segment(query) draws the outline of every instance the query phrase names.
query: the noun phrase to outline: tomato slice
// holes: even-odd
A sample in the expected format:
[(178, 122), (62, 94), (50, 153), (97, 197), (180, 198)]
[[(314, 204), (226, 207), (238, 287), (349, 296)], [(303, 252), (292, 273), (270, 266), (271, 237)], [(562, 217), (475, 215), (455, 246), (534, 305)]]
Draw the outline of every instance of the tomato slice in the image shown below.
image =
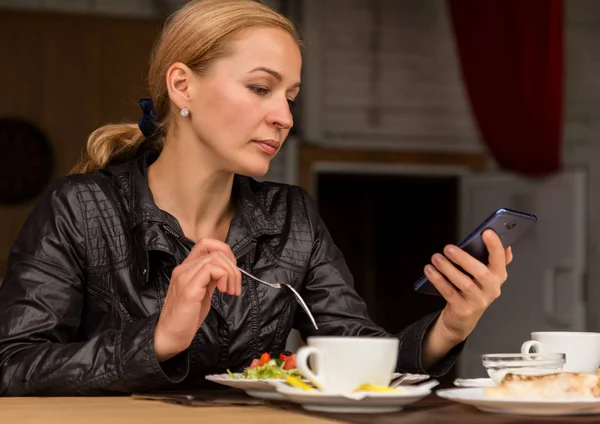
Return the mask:
[(264, 365), (271, 360), (270, 354), (265, 352), (265, 353), (262, 354), (258, 364), (260, 366)]
[(259, 360), (257, 359), (253, 359), (249, 367), (249, 368), (253, 369), (251, 368), (256, 368), (259, 364)]
[(297, 367), (296, 364), (296, 354), (292, 354), (292, 355), (286, 357), (284, 361), (284, 364), (283, 369), (286, 370), (293, 369)]

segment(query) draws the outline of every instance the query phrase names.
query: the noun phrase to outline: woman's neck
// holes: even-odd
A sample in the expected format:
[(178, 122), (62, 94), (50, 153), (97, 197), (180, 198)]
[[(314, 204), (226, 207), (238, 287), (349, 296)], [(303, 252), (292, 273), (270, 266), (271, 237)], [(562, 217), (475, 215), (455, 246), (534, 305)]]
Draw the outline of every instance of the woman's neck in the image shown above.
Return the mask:
[(148, 182), (155, 201), (158, 207), (176, 217), (180, 224), (185, 235), (192, 240), (196, 241), (202, 238), (212, 238), (224, 241), (227, 235), (234, 210), (233, 203), (231, 197), (234, 175), (211, 168), (209, 154), (205, 156), (204, 160), (197, 160), (201, 156), (193, 152), (177, 151), (178, 143), (167, 142), (159, 157), (148, 169)]

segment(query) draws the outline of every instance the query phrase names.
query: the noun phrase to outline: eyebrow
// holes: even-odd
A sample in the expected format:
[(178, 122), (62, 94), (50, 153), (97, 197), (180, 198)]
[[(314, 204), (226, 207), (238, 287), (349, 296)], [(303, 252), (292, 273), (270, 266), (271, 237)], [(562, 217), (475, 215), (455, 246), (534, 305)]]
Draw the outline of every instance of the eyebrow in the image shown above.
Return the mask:
[[(265, 67), (257, 67), (253, 69), (248, 73), (252, 73), (260, 71), (265, 72), (271, 75), (276, 78), (279, 82), (283, 81), (283, 76), (278, 72), (272, 69)], [(290, 88), (300, 88), (301, 84), (301, 82), (297, 82)]]

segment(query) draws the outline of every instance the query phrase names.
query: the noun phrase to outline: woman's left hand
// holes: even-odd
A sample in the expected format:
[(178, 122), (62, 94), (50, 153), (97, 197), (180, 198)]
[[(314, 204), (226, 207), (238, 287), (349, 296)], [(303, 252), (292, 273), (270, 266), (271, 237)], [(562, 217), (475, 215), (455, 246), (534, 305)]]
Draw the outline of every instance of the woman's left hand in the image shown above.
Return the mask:
[[(505, 250), (498, 235), (493, 230), (487, 230), (481, 235), (489, 253), (489, 266), (484, 264), (456, 246), (445, 246), (444, 255), (436, 254), (431, 258), (434, 266), (426, 265), (425, 272), (427, 277), (445, 299), (447, 303), (438, 320), (438, 325), (443, 326), (447, 337), (457, 342), (464, 341), (472, 331), (483, 314), (492, 302), (500, 296), (501, 288), (507, 277), (506, 267), (513, 259), (511, 247)], [(472, 278), (459, 270), (453, 263), (463, 268)]]

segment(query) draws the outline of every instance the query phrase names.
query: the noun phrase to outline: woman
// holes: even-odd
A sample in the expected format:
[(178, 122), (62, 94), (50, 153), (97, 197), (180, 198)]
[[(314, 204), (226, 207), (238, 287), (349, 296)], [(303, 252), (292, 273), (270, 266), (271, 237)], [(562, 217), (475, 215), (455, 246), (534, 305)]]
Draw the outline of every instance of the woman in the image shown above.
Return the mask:
[[(263, 176), (294, 123), (290, 109), (300, 89), (301, 59), (297, 34), (289, 21), (263, 5), (249, 0), (211, 0), (192, 2), (171, 17), (155, 47), (149, 77), (153, 102), (141, 101), (144, 114), (138, 125), (109, 125), (96, 130), (88, 140), (87, 153), (71, 175), (57, 181), (42, 198), (24, 226), (12, 250), (4, 283), (0, 287), (0, 395), (62, 395), (123, 393), (194, 386), (207, 374), (243, 368), (264, 351), (279, 355), (292, 328), (298, 328), (304, 338), (313, 334), (376, 336), (388, 335), (368, 318), (364, 304), (353, 289), (351, 275), (319, 216), (314, 202), (298, 187), (257, 182), (250, 177)], [(398, 371), (444, 374), (455, 361), (461, 345), (489, 304), (499, 295), (511, 255), (493, 233), (484, 235), (490, 254), (489, 267), (452, 246), (444, 254), (478, 279), (474, 282), (438, 253), (424, 271), (448, 302), (443, 312), (425, 317), (401, 332)], [(318, 323), (318, 332), (286, 291), (273, 289), (242, 278), (236, 264), (267, 281), (292, 283), (305, 299)]]

